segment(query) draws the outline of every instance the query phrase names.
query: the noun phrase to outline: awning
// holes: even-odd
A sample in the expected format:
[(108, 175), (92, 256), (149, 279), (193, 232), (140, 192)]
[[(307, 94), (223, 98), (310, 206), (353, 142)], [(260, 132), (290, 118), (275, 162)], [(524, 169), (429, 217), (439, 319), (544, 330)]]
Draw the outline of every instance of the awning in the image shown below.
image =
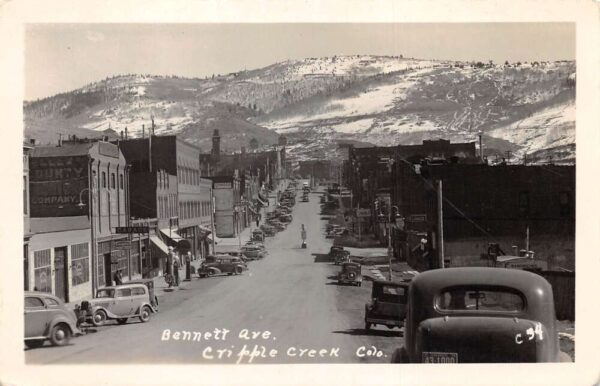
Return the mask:
[(204, 226), (200, 225), (198, 225), (198, 226), (200, 233), (200, 237), (206, 237), (213, 232), (208, 228)]
[(207, 235), (206, 238), (208, 241), (212, 242), (214, 238), (215, 244), (219, 244), (221, 241), (222, 240), (218, 237), (211, 234), (209, 235)]
[(167, 228), (165, 229), (161, 229), (160, 231), (167, 237), (176, 242), (178, 242), (182, 240), (184, 240), (184, 238), (179, 235), (176, 231), (172, 229)]
[(167, 246), (158, 236), (152, 235), (150, 237), (151, 242), (156, 246), (163, 252), (166, 254), (164, 255), (168, 255), (169, 251)]

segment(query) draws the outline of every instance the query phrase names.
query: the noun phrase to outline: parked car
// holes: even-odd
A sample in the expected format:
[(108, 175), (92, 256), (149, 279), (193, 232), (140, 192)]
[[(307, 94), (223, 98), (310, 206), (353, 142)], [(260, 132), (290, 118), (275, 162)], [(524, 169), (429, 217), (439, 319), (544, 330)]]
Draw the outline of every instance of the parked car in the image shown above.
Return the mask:
[(67, 307), (63, 301), (55, 296), (44, 292), (30, 291), (24, 292), (24, 343), (29, 348), (34, 348), (41, 347), (46, 340), (50, 341), (52, 345), (61, 346), (68, 344), (71, 337), (81, 333), (78, 324), (78, 318), (75, 312)]
[(276, 229), (272, 226), (268, 224), (264, 224), (260, 227), (263, 232), (264, 232), (265, 236), (266, 236), (270, 237), (275, 235), (276, 233)]
[(207, 256), (198, 269), (197, 272), (200, 278), (222, 274), (232, 275), (234, 274), (238, 275), (242, 274), (246, 267), (245, 263), (237, 256), (225, 255), (218, 255), (214, 256)]
[(432, 270), (421, 273), (414, 278), (410, 286), (403, 347), (395, 351), (392, 360), (396, 363), (473, 363), (539, 362), (571, 362), (570, 356), (560, 351), (552, 288), (544, 278), (531, 272), (512, 269), (481, 267), (463, 267)]
[(258, 229), (256, 229), (252, 231), (252, 234), (251, 239), (254, 241), (264, 241), (265, 237), (265, 235), (263, 231)]
[(127, 283), (121, 285), (106, 287), (98, 290), (95, 299), (87, 300), (81, 302), (80, 310), (85, 316), (85, 320), (97, 327), (104, 325), (107, 320), (115, 319), (120, 324), (124, 324), (132, 317), (138, 317), (141, 322), (147, 322), (151, 319), (151, 314), (157, 312), (151, 302), (148, 287), (144, 284), (131, 284)]
[(308, 195), (304, 194), (306, 195), (303, 195), (301, 201), (304, 202), (309, 202), (309, 198)]
[(246, 245), (242, 247), (242, 252), (247, 258), (252, 259), (260, 259), (264, 257), (266, 253), (264, 249), (257, 245), (250, 244), (246, 244)]
[(279, 216), (279, 220), (283, 223), (288, 223), (292, 222), (293, 216), (289, 214), (281, 214), (283, 215)]
[(151, 305), (157, 313), (159, 309), (158, 298), (155, 294), (154, 289), (154, 279), (149, 278), (147, 279), (140, 279), (126, 282), (128, 283), (126, 284), (144, 284), (148, 288), (150, 300), (151, 300)]
[(334, 262), (334, 264), (338, 265), (349, 261), (350, 252), (344, 249), (344, 247), (340, 246), (332, 246), (330, 249), (329, 256)]
[(362, 279), (361, 266), (359, 263), (351, 262), (346, 262), (341, 265), (341, 270), (338, 274), (338, 284), (349, 284), (356, 285), (360, 287), (362, 284)]
[(281, 231), (285, 230), (286, 226), (286, 225), (278, 220), (274, 219), (269, 221), (269, 224), (273, 226), (277, 231)]
[(390, 328), (397, 327), (399, 328), (403, 326), (406, 313), (406, 305), (408, 297), (409, 283), (407, 282), (400, 283), (380, 280), (373, 281), (372, 288), (371, 301), (365, 305), (365, 330), (369, 330), (372, 325), (384, 325)]

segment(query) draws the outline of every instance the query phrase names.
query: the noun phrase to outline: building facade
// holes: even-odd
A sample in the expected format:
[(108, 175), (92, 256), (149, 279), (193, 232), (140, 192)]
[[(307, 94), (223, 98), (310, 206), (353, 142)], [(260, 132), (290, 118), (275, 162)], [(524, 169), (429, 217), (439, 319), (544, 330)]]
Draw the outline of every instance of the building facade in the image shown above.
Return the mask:
[(128, 225), (128, 172), (124, 157), (116, 145), (104, 141), (90, 142), (76, 141), (71, 143), (62, 143), (53, 147), (36, 147), (31, 151), (30, 164), (30, 220), (32, 235), (29, 246), (27, 274), (29, 278), (29, 288), (52, 293), (66, 301), (74, 301), (94, 294), (97, 288), (112, 284), (112, 278), (117, 270), (121, 270), (124, 277), (130, 279), (140, 275), (139, 261), (131, 258), (128, 250), (121, 249), (118, 242), (126, 239), (128, 235), (116, 234), (114, 228)]

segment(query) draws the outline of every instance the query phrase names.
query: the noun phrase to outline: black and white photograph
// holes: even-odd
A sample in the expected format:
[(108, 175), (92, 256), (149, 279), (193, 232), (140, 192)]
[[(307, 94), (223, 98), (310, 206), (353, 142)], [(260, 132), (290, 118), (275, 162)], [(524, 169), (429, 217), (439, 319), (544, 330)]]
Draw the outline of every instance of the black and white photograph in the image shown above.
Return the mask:
[[(402, 369), (418, 363), (416, 373), (463, 368), (461, 364), (493, 365), (547, 363), (573, 370), (583, 357), (579, 344), (595, 344), (597, 336), (581, 335), (579, 296), (588, 296), (579, 277), (595, 252), (587, 237), (599, 231), (596, 210), (582, 199), (582, 152), (600, 144), (582, 132), (597, 130), (597, 119), (580, 124), (582, 97), (596, 93), (599, 85), (581, 80), (580, 24), (572, 16), (566, 20), (456, 21), (401, 20), (395, 21), (242, 21), (123, 21), (119, 18), (92, 21), (32, 19), (22, 23), (22, 96), (19, 100), (22, 130), (13, 129), (22, 158), (22, 185), (9, 206), (22, 208), (22, 263), (10, 258), (20, 276), (11, 277), (10, 294), (18, 329), (10, 332), (21, 367), (84, 374), (88, 365), (126, 370), (128, 365), (145, 366), (144, 377), (153, 384), (174, 384), (163, 366), (178, 365), (198, 377), (245, 369), (259, 385), (261, 372), (273, 365), (297, 370), (295, 384), (330, 384), (342, 381), (328, 364), (350, 365), (376, 384), (402, 384)], [(316, 365), (333, 380), (314, 379), (300, 365)], [(215, 378), (185, 379), (195, 384), (212, 384)], [(13, 160), (5, 166), (13, 174), (19, 172)], [(163, 369), (159, 379), (151, 374), (156, 365)], [(120, 382), (109, 375), (100, 383)]]

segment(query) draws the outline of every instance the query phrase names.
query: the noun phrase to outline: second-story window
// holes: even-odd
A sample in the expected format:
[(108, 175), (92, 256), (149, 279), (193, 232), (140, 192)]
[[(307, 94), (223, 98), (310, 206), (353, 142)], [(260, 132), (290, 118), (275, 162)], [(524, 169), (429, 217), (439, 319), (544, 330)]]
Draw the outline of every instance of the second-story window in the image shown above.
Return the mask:
[(106, 188), (106, 172), (103, 171), (102, 174), (102, 188)]
[(119, 180), (119, 185), (120, 189), (124, 189), (124, 178), (123, 174), (120, 174), (119, 177), (120, 177)]
[(111, 173), (111, 189), (115, 189), (116, 187), (116, 178), (115, 173)]

